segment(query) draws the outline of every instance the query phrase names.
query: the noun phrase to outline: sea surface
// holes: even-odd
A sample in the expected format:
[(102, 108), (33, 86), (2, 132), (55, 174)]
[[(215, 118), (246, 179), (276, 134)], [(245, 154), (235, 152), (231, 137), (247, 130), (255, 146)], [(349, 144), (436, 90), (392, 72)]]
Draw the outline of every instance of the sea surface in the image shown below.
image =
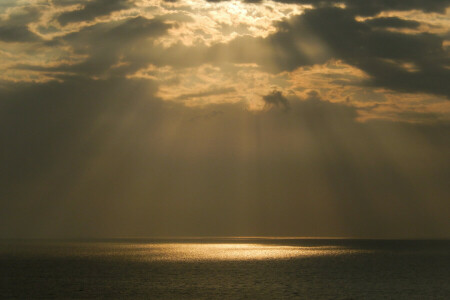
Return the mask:
[(450, 240), (380, 240), (324, 239), (242, 238), (131, 239), (65, 241), (47, 240), (0, 240), (0, 299), (81, 299), (85, 298), (104, 299), (450, 299)]

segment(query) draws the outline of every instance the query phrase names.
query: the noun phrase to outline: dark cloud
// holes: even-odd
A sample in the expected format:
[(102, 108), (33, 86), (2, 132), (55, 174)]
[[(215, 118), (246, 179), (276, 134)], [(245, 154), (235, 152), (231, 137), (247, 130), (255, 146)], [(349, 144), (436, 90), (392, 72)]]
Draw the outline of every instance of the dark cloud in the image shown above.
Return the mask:
[(328, 7), (339, 4), (344, 4), (347, 10), (351, 11), (354, 14), (368, 16), (375, 15), (383, 11), (397, 11), (420, 10), (426, 12), (430, 12), (445, 13), (445, 9), (450, 6), (450, 0), (416, 0), (412, 1), (394, 0), (320, 0), (276, 0), (277, 2), (288, 3), (308, 4), (318, 8)]
[[(445, 13), (445, 9), (450, 6), (450, 0), (416, 0), (412, 1), (394, 0), (275, 0), (276, 2), (285, 3), (307, 5), (311, 5), (316, 8), (330, 7), (343, 4), (349, 10), (355, 14), (367, 16), (375, 15), (383, 11), (398, 11), (419, 10), (427, 12)], [(263, 3), (263, 0), (242, 0), (246, 3)], [(225, 2), (230, 0), (206, 0), (209, 2)]]
[(233, 88), (214, 88), (202, 92), (194, 93), (190, 93), (179, 95), (181, 96), (176, 97), (176, 100), (184, 100), (194, 98), (198, 98), (211, 96), (218, 95), (222, 95), (234, 92), (236, 92), (237, 91)]
[(404, 28), (415, 29), (419, 27), (421, 23), (413, 20), (406, 20), (396, 17), (379, 17), (381, 18), (376, 18), (370, 19), (365, 21), (365, 23), (372, 27), (385, 28)]
[(9, 42), (35, 42), (40, 40), (40, 37), (34, 33), (29, 30), (27, 26), (10, 26), (0, 25), (0, 41)]
[(123, 10), (132, 7), (134, 1), (128, 0), (93, 0), (86, 3), (81, 9), (62, 13), (57, 19), (60, 24), (64, 26), (70, 23), (85, 21), (91, 21), (98, 17), (103, 16), (107, 16), (113, 12)]
[[(306, 30), (313, 36), (323, 42), (328, 51), (329, 57), (340, 59), (364, 71), (372, 77), (372, 83), (375, 85), (406, 92), (424, 92), (450, 96), (450, 87), (445, 83), (450, 81), (450, 70), (446, 67), (448, 63), (448, 51), (443, 48), (443, 40), (440, 36), (428, 33), (412, 34), (375, 30), (366, 23), (356, 21), (353, 14), (348, 10), (337, 8), (321, 8), (306, 11), (303, 15), (298, 16), (279, 24), (279, 31), (268, 38), (273, 47), (282, 48), (283, 60), (279, 60), (280, 69), (292, 70), (308, 62), (303, 53), (299, 51), (296, 42)], [(402, 66), (407, 62), (415, 66), (418, 70), (412, 71)], [(314, 63), (313, 59), (308, 63)], [(326, 59), (324, 57), (318, 61)]]
[(269, 106), (274, 106), (278, 107), (280, 106), (287, 110), (291, 107), (290, 106), (288, 99), (284, 96), (283, 96), (281, 92), (276, 90), (267, 95), (264, 95), (262, 98), (265, 104)]
[(80, 5), (80, 4), (84, 5), (90, 1), (91, 0), (51, 0), (52, 4), (53, 4), (56, 6), (60, 6), (65, 7), (63, 6)]
[(450, 0), (416, 0), (412, 1), (392, 0), (381, 0), (383, 1), (375, 0), (364, 1), (358, 0), (348, 0), (343, 2), (348, 6), (348, 9), (353, 10), (358, 14), (369, 15), (374, 15), (379, 13), (383, 11), (400, 11), (417, 10), (421, 10), (425, 12), (445, 13), (445, 9), (450, 6)]
[(70, 45), (77, 54), (86, 55), (87, 57), (83, 62), (74, 64), (63, 64), (56, 66), (39, 66), (17, 65), (16, 68), (42, 71), (51, 74), (51, 72), (56, 72), (54, 76), (59, 76), (59, 72), (89, 76), (99, 76), (108, 73), (111, 75), (121, 75), (132, 72), (138, 69), (145, 67), (148, 55), (147, 51), (152, 45), (151, 40), (167, 33), (167, 30), (172, 26), (159, 19), (149, 19), (142, 17), (137, 17), (114, 22), (102, 23), (86, 27), (77, 32), (72, 33), (54, 41), (57, 45)]
[(9, 13), (4, 21), (6, 23), (12, 26), (26, 25), (32, 22), (39, 20), (42, 14), (41, 8), (38, 6), (24, 6), (16, 9)]
[(19, 10), (12, 13), (5, 19), (0, 21), (0, 41), (9, 42), (36, 42), (41, 40), (40, 36), (29, 30), (28, 25), (30, 23), (38, 20), (41, 16), (41, 12), (38, 8), (34, 7), (24, 7)]

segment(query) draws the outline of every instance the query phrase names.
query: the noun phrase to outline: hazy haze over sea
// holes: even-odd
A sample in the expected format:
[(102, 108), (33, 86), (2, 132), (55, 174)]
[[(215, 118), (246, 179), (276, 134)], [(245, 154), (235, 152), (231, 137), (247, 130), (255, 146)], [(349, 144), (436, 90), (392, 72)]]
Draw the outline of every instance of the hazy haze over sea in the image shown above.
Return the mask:
[(313, 299), (413, 299), (447, 299), (450, 295), (450, 241), (318, 239), (242, 238), (203, 238), (199, 239), (131, 239), (75, 241), (37, 240), (4, 240), (0, 242), (0, 289), (2, 298), (142, 298), (165, 299), (205, 298), (240, 299), (280, 299), (284, 298)]

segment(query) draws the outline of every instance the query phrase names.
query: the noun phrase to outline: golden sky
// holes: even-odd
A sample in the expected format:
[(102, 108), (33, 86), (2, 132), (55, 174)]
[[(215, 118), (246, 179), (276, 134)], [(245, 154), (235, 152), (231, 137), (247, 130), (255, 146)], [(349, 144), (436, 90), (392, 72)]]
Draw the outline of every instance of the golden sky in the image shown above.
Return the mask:
[[(230, 1), (180, 0), (2, 0), (0, 6), (0, 142), (3, 146), (0, 197), (0, 226), (0, 235), (44, 235), (87, 234), (98, 219), (96, 234), (226, 234), (404, 236), (449, 236), (450, 192), (448, 186), (450, 163), (450, 2), (445, 0), (391, 1), (326, 0)], [(47, 220), (57, 217), (58, 228)], [(324, 224), (315, 224), (315, 217)]]

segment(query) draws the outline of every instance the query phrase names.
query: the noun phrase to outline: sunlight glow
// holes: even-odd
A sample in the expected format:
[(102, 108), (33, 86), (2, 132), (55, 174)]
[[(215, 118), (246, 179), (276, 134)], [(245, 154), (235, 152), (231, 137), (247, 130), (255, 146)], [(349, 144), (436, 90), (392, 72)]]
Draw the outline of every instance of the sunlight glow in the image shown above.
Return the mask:
[(303, 257), (350, 254), (352, 250), (336, 247), (310, 247), (290, 246), (244, 243), (240, 244), (232, 243), (219, 243), (215, 244), (193, 243), (162, 243), (160, 244), (134, 245), (125, 247), (131, 247), (130, 251), (140, 260), (184, 261), (215, 260), (231, 260), (229, 261), (245, 260), (290, 259), (298, 257)]

